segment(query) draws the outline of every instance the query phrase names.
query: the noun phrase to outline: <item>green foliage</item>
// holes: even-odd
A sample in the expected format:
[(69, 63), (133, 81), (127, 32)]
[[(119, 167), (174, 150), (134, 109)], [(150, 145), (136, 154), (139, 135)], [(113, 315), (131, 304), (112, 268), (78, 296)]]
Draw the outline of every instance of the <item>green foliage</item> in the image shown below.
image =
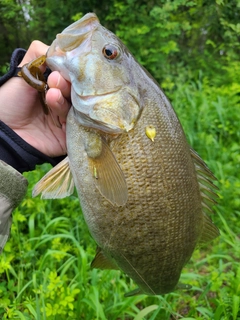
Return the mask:
[[(175, 77), (182, 73), (186, 77), (191, 72), (191, 76), (196, 80), (199, 68), (213, 78), (215, 77), (215, 72), (228, 64), (231, 59), (237, 59), (239, 47), (239, 23), (240, 7), (238, 1), (218, 1), (212, 0), (206, 1), (202, 0), (196, 1), (185, 0), (163, 1), (142, 1), (131, 0), (127, 1), (115, 1), (108, 14), (104, 20), (106, 20), (108, 27), (112, 28), (127, 45), (136, 57), (154, 76), (160, 82), (164, 80), (166, 76), (171, 78), (176, 84)], [(224, 81), (224, 77), (220, 80)]]
[(149, 1), (125, 0), (104, 0), (100, 3), (95, 0), (84, 0), (80, 2), (76, 0), (67, 1), (43, 0), (39, 1), (33, 0), (28, 1), (0, 0), (0, 26), (3, 31), (0, 36), (1, 59), (0, 66), (9, 61), (10, 55), (16, 46), (27, 48), (31, 40), (38, 39), (48, 44), (54, 40), (56, 34), (60, 32), (73, 21), (90, 11), (96, 12), (101, 22), (108, 28), (117, 34), (126, 44), (140, 63), (148, 69), (158, 81), (163, 82), (168, 76), (174, 84), (177, 76), (181, 73), (185, 80), (191, 76), (195, 81), (200, 69), (210, 77), (212, 81), (226, 82), (224, 75), (215, 80), (217, 70), (227, 67), (229, 62), (238, 59), (240, 27), (239, 21), (240, 15), (240, 6), (238, 1), (204, 0), (193, 1), (189, 0), (153, 0)]
[(49, 165), (44, 165), (26, 175), (29, 181), (28, 195), (14, 213), (10, 239), (0, 258), (0, 318), (5, 319), (14, 319), (61, 320), (70, 319), (153, 320), (194, 319), (235, 320), (240, 319), (240, 270), (239, 266), (240, 248), (239, 228), (240, 210), (240, 129), (240, 95), (239, 32), (240, 2), (223, 0), (195, 1), (182, 0), (152, 1), (121, 0), (99, 1), (94, 0), (74, 1), (24, 1), (0, 0), (0, 26), (3, 31), (0, 36), (1, 60), (1, 73), (5, 72), (10, 53), (17, 46), (27, 47), (32, 39), (38, 39), (50, 44), (57, 33), (87, 12), (94, 11), (106, 27), (117, 33), (133, 53), (139, 62), (149, 70), (159, 82), (170, 99), (179, 117), (191, 145), (207, 163), (217, 178), (219, 203), (212, 218), (221, 231), (221, 236), (209, 245), (196, 250), (191, 260), (183, 270), (181, 282), (193, 285), (189, 291), (179, 290), (163, 296), (149, 297), (142, 295), (124, 299), (124, 293), (135, 289), (135, 284), (123, 274), (117, 271), (91, 270), (90, 264), (95, 254), (95, 244), (85, 224), (76, 194), (67, 199), (55, 200), (31, 199), (31, 188), (49, 169)]
[(0, 62), (0, 67), (8, 62), (9, 62), (12, 51), (17, 47), (24, 46), (28, 46), (30, 39), (27, 27), (26, 26), (26, 21), (24, 15), (24, 10), (20, 3), (16, 1), (12, 0), (0, 0), (0, 26), (1, 30), (0, 37), (0, 49), (1, 53)]

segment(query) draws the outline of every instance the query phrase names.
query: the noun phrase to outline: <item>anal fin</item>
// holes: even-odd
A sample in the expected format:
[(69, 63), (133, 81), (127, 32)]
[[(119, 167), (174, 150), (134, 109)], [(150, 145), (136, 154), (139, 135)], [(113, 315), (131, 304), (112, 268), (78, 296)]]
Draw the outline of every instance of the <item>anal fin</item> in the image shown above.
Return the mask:
[(35, 186), (32, 193), (32, 196), (35, 197), (40, 194), (42, 199), (58, 199), (66, 197), (72, 194), (74, 190), (74, 184), (72, 175), (70, 170), (68, 157), (67, 157), (59, 163), (48, 172)]

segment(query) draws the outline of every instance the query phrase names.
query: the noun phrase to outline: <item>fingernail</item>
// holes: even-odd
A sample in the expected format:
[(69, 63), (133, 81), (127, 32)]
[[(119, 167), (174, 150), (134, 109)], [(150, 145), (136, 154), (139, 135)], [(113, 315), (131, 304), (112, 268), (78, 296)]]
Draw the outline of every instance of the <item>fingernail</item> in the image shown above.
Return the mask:
[(60, 83), (61, 77), (59, 73), (58, 75), (56, 87), (58, 88), (58, 87)]
[(61, 105), (63, 105), (65, 101), (64, 97), (62, 95), (60, 89), (59, 92), (60, 90), (59, 95), (57, 102)]

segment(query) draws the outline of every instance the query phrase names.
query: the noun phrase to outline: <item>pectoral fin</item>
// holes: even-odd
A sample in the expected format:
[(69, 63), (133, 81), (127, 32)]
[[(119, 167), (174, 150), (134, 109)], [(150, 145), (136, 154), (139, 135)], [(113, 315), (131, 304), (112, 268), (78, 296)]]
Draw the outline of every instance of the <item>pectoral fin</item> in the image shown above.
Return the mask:
[(35, 197), (40, 194), (42, 199), (58, 199), (66, 197), (72, 194), (74, 190), (74, 184), (72, 175), (70, 170), (68, 157), (67, 157), (49, 171), (35, 186), (32, 193), (32, 196)]
[(101, 249), (98, 246), (96, 255), (91, 264), (91, 268), (106, 269), (110, 269), (117, 270), (119, 269), (116, 264), (115, 264), (113, 260), (111, 260), (107, 257), (106, 256)]
[(127, 203), (128, 195), (127, 184), (122, 170), (119, 165), (110, 148), (105, 141), (102, 140), (102, 150), (100, 155), (96, 158), (89, 158), (90, 169), (92, 172), (95, 184), (100, 193), (110, 202), (114, 205), (119, 206), (123, 206)]

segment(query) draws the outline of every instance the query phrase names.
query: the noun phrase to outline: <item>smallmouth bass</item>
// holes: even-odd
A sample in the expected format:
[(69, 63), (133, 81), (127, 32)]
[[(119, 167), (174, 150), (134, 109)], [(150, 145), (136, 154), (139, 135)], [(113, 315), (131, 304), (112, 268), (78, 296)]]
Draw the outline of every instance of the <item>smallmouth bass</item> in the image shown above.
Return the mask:
[(47, 173), (34, 187), (33, 197), (41, 193), (43, 198), (60, 198), (70, 195), (76, 186), (84, 216), (89, 229), (98, 246), (96, 256), (92, 263), (92, 267), (106, 269), (120, 269), (135, 281), (140, 287), (127, 295), (144, 293), (150, 295), (164, 294), (173, 291), (177, 286), (182, 269), (188, 261), (197, 245), (214, 239), (220, 233), (206, 214), (211, 211), (215, 196), (213, 180), (214, 176), (200, 157), (189, 146), (180, 123), (170, 103), (156, 82), (144, 68), (140, 66), (122, 42), (111, 32), (102, 26), (95, 14), (89, 13), (59, 33), (47, 52), (46, 63), (51, 69), (59, 71), (65, 79), (72, 83), (71, 92), (72, 106), (68, 114), (66, 128), (68, 157)]

